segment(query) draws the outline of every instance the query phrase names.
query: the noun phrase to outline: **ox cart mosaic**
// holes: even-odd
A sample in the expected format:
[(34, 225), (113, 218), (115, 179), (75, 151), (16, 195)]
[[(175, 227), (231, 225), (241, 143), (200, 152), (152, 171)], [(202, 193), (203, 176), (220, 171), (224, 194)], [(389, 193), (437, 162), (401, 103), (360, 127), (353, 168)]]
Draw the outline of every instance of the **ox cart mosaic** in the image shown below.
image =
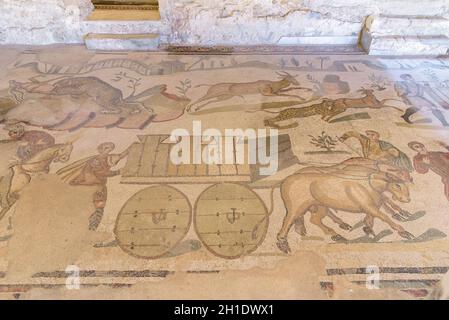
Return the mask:
[[(122, 171), (122, 184), (133, 184), (152, 185), (143, 189), (130, 198), (122, 208), (116, 221), (115, 232), (120, 247), (126, 252), (137, 257), (151, 259), (162, 257), (183, 240), (192, 224), (198, 237), (206, 248), (215, 255), (227, 259), (239, 258), (256, 250), (264, 240), (267, 230), (271, 211), (261, 198), (253, 189), (253, 184), (264, 179), (258, 173), (258, 165), (240, 164), (228, 165), (188, 164), (174, 165), (170, 160), (169, 154), (173, 144), (166, 143), (168, 136), (158, 135), (139, 136), (139, 141), (130, 146), (127, 164)], [(290, 140), (288, 135), (279, 136), (279, 143), (281, 156), (279, 176), (283, 170), (297, 163), (296, 156), (292, 153)], [(205, 188), (193, 204), (180, 190), (170, 184), (204, 184)]]

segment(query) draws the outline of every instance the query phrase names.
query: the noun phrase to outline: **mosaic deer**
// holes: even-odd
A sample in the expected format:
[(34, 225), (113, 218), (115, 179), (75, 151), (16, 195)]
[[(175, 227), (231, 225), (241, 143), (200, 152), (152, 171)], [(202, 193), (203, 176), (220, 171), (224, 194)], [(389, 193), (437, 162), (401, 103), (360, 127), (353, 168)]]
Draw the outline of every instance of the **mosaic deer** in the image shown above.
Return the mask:
[[(296, 77), (286, 72), (276, 72), (281, 79), (277, 81), (265, 80), (260, 80), (252, 82), (242, 83), (221, 83), (210, 85), (205, 84), (196, 86), (196, 87), (205, 86), (210, 86), (206, 94), (201, 98), (187, 107), (187, 111), (197, 111), (212, 103), (218, 102), (230, 99), (234, 97), (239, 97), (244, 98), (245, 95), (258, 94), (265, 96), (283, 96), (294, 97), (302, 101), (305, 99), (298, 95), (287, 94), (287, 92), (294, 90), (304, 90), (311, 91), (311, 89), (301, 87)], [(194, 108), (193, 106), (207, 100), (207, 102)]]

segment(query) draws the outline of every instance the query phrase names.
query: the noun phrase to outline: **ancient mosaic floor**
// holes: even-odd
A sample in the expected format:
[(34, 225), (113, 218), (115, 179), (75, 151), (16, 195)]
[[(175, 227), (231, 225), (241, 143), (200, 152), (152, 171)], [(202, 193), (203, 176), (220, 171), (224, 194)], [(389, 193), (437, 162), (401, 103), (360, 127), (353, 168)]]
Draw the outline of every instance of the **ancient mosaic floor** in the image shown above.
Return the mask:
[[(143, 53), (92, 53), (77, 45), (55, 48), (1, 48), (0, 65), (0, 299), (51, 298), (189, 298), (348, 299), (371, 298), (426, 299), (449, 268), (449, 123), (449, 59), (375, 58), (356, 53), (252, 54), (212, 55)], [(174, 164), (170, 157), (177, 142), (168, 138), (175, 128), (193, 132), (193, 121), (199, 121), (203, 129), (277, 129), (277, 171), (268, 176), (260, 175), (262, 164)]]

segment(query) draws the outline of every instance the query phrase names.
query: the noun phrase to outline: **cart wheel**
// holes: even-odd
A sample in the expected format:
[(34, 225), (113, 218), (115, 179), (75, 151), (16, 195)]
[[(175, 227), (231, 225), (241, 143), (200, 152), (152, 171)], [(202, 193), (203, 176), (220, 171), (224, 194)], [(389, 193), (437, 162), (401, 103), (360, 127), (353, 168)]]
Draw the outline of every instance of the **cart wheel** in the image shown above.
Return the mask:
[(141, 190), (129, 199), (125, 204), (119, 213), (114, 231), (120, 248), (129, 254), (136, 257), (150, 259), (162, 257), (172, 249), (184, 238), (188, 231), (191, 223), (191, 218), (192, 208), (186, 196), (175, 188), (164, 185), (158, 185)]
[(220, 183), (210, 187), (203, 192), (198, 199), (195, 206), (194, 225), (198, 236), (206, 248), (215, 255), (223, 258), (234, 259), (248, 254), (254, 251), (263, 241), (267, 232), (269, 221), (268, 211), (265, 205), (258, 195), (250, 189), (242, 185), (231, 183)]

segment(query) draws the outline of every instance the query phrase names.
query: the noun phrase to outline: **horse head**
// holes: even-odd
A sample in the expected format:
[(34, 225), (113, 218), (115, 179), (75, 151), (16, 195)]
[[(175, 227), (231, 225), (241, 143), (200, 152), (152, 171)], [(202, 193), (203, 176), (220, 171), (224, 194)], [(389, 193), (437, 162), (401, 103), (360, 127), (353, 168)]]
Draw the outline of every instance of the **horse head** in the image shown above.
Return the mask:
[(57, 150), (55, 156), (53, 160), (53, 162), (59, 162), (64, 163), (68, 161), (69, 161), (71, 154), (73, 150), (73, 146), (72, 142), (68, 142), (70, 143), (61, 144)]

